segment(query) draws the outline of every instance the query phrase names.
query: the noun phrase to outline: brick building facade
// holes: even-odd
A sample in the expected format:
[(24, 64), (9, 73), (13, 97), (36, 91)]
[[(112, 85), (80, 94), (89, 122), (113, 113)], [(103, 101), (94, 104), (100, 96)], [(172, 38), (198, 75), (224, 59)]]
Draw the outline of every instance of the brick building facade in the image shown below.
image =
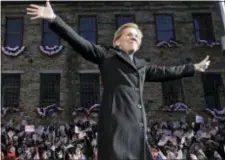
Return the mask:
[[(194, 110), (203, 110), (206, 106), (219, 108), (225, 106), (225, 93), (224, 89), (225, 79), (225, 58), (222, 54), (220, 46), (212, 42), (218, 42), (223, 34), (222, 23), (219, 11), (215, 2), (131, 2), (96, 2), (56, 2), (52, 4), (53, 8), (57, 14), (75, 30), (91, 41), (97, 44), (111, 44), (114, 33), (119, 25), (126, 22), (132, 21), (138, 24), (143, 32), (144, 36), (142, 46), (136, 54), (149, 60), (154, 64), (168, 66), (192, 62), (198, 62), (204, 58), (207, 54), (211, 56), (211, 65), (206, 74), (201, 74), (197, 73), (194, 77), (170, 82), (158, 83), (145, 83), (144, 99), (150, 110), (156, 110), (162, 106), (170, 104), (177, 101), (183, 102)], [(54, 103), (59, 103), (66, 108), (60, 119), (69, 119), (74, 108), (82, 106), (89, 106), (94, 103), (99, 103), (102, 91), (100, 75), (97, 66), (84, 60), (64, 41), (49, 31), (47, 23), (41, 20), (37, 20), (31, 21), (26, 14), (26, 8), (29, 4), (25, 2), (3, 2), (1, 13), (1, 40), (2, 44), (1, 59), (1, 75), (2, 79), (1, 106), (11, 106), (16, 103), (22, 112), (14, 114), (15, 119), (19, 119), (24, 116), (32, 120), (39, 121), (37, 114), (33, 111), (36, 106), (45, 106)], [(52, 48), (53, 52), (45, 46)], [(57, 54), (50, 55), (55, 51)], [(15, 47), (19, 45), (19, 49)]]

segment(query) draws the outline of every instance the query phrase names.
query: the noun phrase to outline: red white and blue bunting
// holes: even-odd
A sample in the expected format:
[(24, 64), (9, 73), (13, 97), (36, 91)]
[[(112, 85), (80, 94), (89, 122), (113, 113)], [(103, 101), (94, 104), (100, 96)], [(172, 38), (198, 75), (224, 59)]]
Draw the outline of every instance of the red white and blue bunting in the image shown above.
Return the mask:
[(9, 114), (10, 113), (20, 112), (20, 108), (19, 110), (18, 106), (11, 106), (7, 107), (1, 107), (1, 118), (2, 118)]
[(193, 43), (197, 46), (202, 46), (209, 47), (214, 48), (212, 47), (220, 46), (220, 42), (216, 41), (218, 42), (214, 42), (205, 40), (200, 40), (196, 42)]
[(47, 46), (42, 46), (41, 44), (40, 48), (42, 52), (49, 56), (53, 56), (57, 54), (62, 51), (62, 50), (64, 47), (65, 46), (59, 45), (55, 45), (51, 47)]
[(181, 102), (176, 102), (178, 103), (175, 103), (163, 108), (162, 110), (166, 111), (173, 112), (179, 111), (180, 113), (180, 111), (185, 112), (191, 109), (185, 104)]
[(219, 110), (215, 108), (209, 109), (211, 108), (206, 108), (207, 111), (216, 119), (220, 121), (225, 121), (225, 106), (223, 109)]
[(182, 44), (178, 42), (171, 40), (167, 41), (161, 41), (156, 44), (156, 47), (167, 48), (178, 47), (182, 46)]
[(100, 106), (100, 104), (95, 104), (93, 105), (92, 105), (89, 107), (88, 108), (84, 107), (77, 108), (72, 114), (74, 116), (81, 114), (87, 117), (92, 116), (94, 117), (98, 115), (95, 113), (98, 113), (100, 109), (101, 104)]
[(64, 110), (63, 106), (62, 106), (59, 104), (53, 104), (49, 105), (45, 107), (41, 108), (42, 107), (38, 107), (35, 109), (37, 114), (43, 118), (44, 117), (49, 117), (54, 116), (58, 113), (59, 113)]
[(19, 46), (11, 47), (7, 46), (5, 47), (1, 46), (3, 47), (0, 49), (2, 49), (2, 53), (3, 53), (8, 56), (15, 57), (17, 56), (24, 51), (25, 47), (26, 46)]
[[(182, 46), (182, 44), (178, 42), (173, 40), (168, 40), (170, 41), (161, 41), (156, 44), (156, 47), (163, 48), (169, 48), (178, 47)], [(220, 42), (218, 41), (213, 42), (211, 41), (204, 40), (200, 40), (192, 43), (195, 45), (201, 47), (208, 47), (212, 48), (215, 47), (220, 46)]]

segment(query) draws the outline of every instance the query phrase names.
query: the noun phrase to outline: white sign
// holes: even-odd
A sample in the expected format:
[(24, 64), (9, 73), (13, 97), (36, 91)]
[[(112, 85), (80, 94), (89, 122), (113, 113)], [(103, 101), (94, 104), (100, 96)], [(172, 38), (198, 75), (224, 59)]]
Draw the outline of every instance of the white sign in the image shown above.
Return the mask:
[(204, 118), (202, 116), (196, 115), (196, 121), (195, 119), (196, 123), (204, 123)]
[(34, 125), (26, 125), (25, 128), (25, 132), (34, 132), (35, 130), (35, 129)]

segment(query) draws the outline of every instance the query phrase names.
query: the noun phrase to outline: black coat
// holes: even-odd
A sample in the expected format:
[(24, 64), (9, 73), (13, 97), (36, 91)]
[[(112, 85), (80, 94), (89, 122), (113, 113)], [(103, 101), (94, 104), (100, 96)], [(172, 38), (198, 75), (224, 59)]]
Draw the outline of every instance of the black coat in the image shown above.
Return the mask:
[(50, 28), (59, 35), (71, 45), (75, 51), (79, 53), (85, 59), (98, 65), (101, 73), (102, 81), (104, 90), (101, 104), (101, 108), (99, 116), (98, 143), (98, 152), (99, 160), (145, 160), (152, 159), (148, 147), (146, 136), (146, 116), (143, 99), (143, 89), (145, 81), (153, 81), (155, 82), (167, 80), (172, 80), (184, 77), (193, 76), (194, 72), (194, 68), (192, 64), (178, 66), (165, 68), (152, 65), (145, 60), (134, 57), (134, 64), (130, 59), (123, 51), (113, 47), (103, 47), (91, 43), (81, 37), (61, 19), (57, 17), (54, 22), (50, 24)]

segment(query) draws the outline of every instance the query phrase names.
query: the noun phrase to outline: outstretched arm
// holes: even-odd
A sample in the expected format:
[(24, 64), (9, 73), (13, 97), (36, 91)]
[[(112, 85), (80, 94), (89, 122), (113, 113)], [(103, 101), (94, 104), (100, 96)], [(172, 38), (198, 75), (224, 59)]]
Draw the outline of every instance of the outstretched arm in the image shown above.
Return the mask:
[(56, 16), (56, 17), (53, 22), (49, 25), (52, 30), (65, 40), (72, 46), (75, 51), (82, 55), (85, 59), (93, 62), (97, 64), (100, 64), (103, 59), (104, 59), (106, 51), (105, 52), (105, 48), (101, 47), (90, 42), (85, 39), (77, 34), (74, 30), (63, 21), (60, 17)]
[(206, 57), (206, 58), (199, 63), (193, 64), (187, 64), (178, 66), (168, 67), (151, 66), (147, 67), (146, 76), (146, 81), (152, 81), (156, 82), (163, 81), (173, 80), (185, 77), (189, 77), (193, 76), (196, 71), (201, 72), (205, 72), (208, 67), (210, 63), (209, 58), (209, 56)]
[(146, 77), (146, 81), (158, 82), (162, 81), (166, 81), (178, 79), (184, 77), (189, 77), (193, 76), (195, 72), (194, 65), (189, 64), (187, 65), (176, 66), (170, 67), (162, 67), (153, 65), (148, 67), (147, 66)]
[(27, 9), (27, 15), (30, 15), (32, 20), (35, 19), (41, 19), (39, 18), (45, 19), (49, 21), (49, 27), (57, 34), (71, 45), (75, 51), (82, 55), (85, 59), (95, 63), (99, 65), (104, 58), (106, 52), (105, 48), (101, 47), (90, 42), (85, 39), (77, 34), (74, 30), (63, 21), (60, 17), (56, 16), (50, 4), (49, 0), (46, 1), (46, 6), (33, 5), (33, 4), (28, 8)]

